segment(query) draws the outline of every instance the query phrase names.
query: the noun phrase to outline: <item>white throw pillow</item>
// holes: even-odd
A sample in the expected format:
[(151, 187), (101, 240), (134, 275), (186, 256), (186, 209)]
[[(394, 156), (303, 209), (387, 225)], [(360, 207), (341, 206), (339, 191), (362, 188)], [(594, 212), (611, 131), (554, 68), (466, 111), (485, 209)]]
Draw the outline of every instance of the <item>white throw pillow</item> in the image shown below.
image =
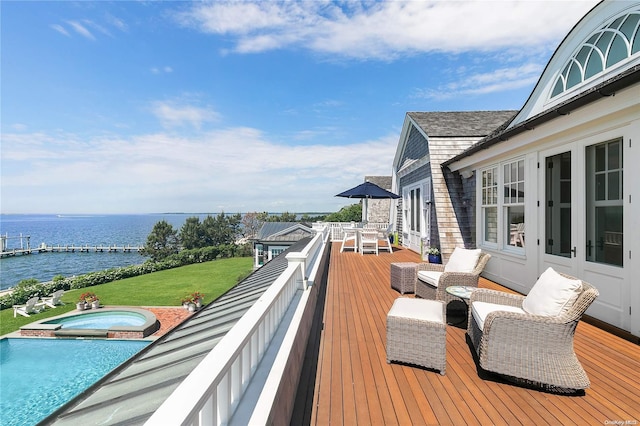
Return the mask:
[(454, 272), (469, 273), (474, 270), (481, 252), (481, 249), (467, 249), (456, 247), (444, 268), (444, 272)]
[(438, 287), (438, 283), (440, 278), (442, 274), (442, 272), (436, 271), (426, 271), (420, 270), (422, 271), (418, 271), (417, 275), (418, 279), (434, 287)]
[(582, 291), (582, 281), (578, 279), (572, 279), (564, 277), (549, 267), (540, 277), (523, 301), (522, 308), (529, 314), (545, 316), (556, 316), (560, 315), (570, 308), (575, 302)]

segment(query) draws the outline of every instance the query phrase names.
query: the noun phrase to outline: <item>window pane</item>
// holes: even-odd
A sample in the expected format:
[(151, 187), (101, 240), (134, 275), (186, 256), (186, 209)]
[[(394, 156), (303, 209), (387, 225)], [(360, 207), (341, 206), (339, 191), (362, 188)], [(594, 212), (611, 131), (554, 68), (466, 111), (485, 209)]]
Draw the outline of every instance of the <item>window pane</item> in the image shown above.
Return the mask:
[(608, 144), (608, 170), (616, 169), (620, 168), (620, 142), (613, 142)]
[(621, 25), (620, 31), (625, 34), (627, 40), (633, 40), (633, 33), (640, 18), (640, 15), (636, 14), (630, 14), (627, 18), (622, 26)]
[(587, 46), (583, 46), (576, 57), (577, 60), (584, 66), (588, 54), (591, 49), (591, 48)]
[(518, 183), (518, 195), (517, 202), (520, 203), (524, 203), (524, 183)]
[(546, 158), (545, 163), (546, 167), (545, 186), (545, 253), (565, 257), (571, 257), (571, 218), (572, 214), (571, 195), (571, 152), (566, 152)]
[(595, 176), (595, 200), (599, 200), (598, 201), (607, 199), (606, 198), (606, 175), (604, 174), (599, 174)]
[(558, 79), (554, 88), (551, 96), (552, 98), (556, 96), (564, 91), (564, 86), (563, 82), (562, 77), (558, 77)]
[(497, 207), (489, 207), (484, 209), (484, 240), (493, 243), (497, 243)]
[[(586, 261), (595, 262), (618, 266), (623, 266), (623, 213), (622, 188), (622, 146), (620, 140), (612, 142), (586, 147), (586, 221), (585, 226), (586, 240)], [(603, 152), (608, 152), (608, 158), (604, 161), (598, 161), (604, 158)], [(594, 171), (594, 167), (601, 167), (605, 169), (599, 172)]]
[(628, 56), (627, 46), (626, 44), (620, 35), (616, 35), (614, 39), (613, 43), (607, 57), (607, 67), (615, 64), (627, 58)]
[(623, 244), (622, 221), (622, 206), (616, 207), (601, 207), (596, 209), (596, 223), (594, 247), (591, 248), (595, 251), (595, 262), (610, 264), (618, 266), (623, 266)]
[(524, 160), (522, 160), (518, 162), (518, 181), (524, 181)]
[(570, 203), (571, 201), (571, 182), (569, 181), (564, 181), (560, 182), (560, 202), (563, 203)]
[(585, 80), (599, 73), (603, 70), (603, 62), (601, 56), (593, 49), (586, 66), (585, 75)]
[(507, 226), (506, 228), (507, 232), (506, 237), (507, 245), (517, 247), (524, 247), (525, 242), (524, 235), (524, 206), (506, 207)]
[(421, 211), (423, 206), (421, 202), (420, 189), (421, 188), (417, 188), (416, 191), (416, 205), (417, 207), (414, 212), (415, 216), (416, 229), (416, 233), (421, 231)]
[(621, 198), (619, 189), (620, 181), (620, 172), (616, 171), (608, 173), (608, 200), (617, 200)]
[(596, 45), (601, 52), (605, 55), (607, 51), (609, 43), (613, 35), (613, 33), (609, 32), (604, 32), (596, 44)]
[(582, 82), (582, 74), (580, 68), (577, 63), (573, 62), (571, 66), (567, 80), (567, 88), (570, 88)]
[(598, 145), (595, 149), (595, 167), (596, 165), (595, 171), (598, 172), (604, 171), (606, 166), (606, 145), (602, 144), (603, 145)]

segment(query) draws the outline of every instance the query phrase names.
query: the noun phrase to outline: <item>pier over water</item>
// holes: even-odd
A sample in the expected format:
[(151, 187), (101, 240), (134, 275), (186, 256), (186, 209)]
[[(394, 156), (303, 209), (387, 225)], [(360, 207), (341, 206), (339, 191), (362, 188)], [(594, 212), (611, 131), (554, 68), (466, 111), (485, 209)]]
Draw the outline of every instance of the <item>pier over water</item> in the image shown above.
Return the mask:
[[(78, 253), (89, 253), (87, 252), (103, 253), (124, 252), (122, 253), (140, 252), (143, 248), (142, 246), (122, 245), (113, 244), (113, 245), (56, 245), (48, 245), (44, 242), (36, 247), (31, 247), (30, 240), (31, 236), (20, 234), (19, 236), (11, 237), (7, 235), (0, 235), (0, 258), (22, 255), (27, 255), (35, 253), (51, 253), (55, 252)], [(19, 246), (9, 248), (9, 240), (20, 240)]]

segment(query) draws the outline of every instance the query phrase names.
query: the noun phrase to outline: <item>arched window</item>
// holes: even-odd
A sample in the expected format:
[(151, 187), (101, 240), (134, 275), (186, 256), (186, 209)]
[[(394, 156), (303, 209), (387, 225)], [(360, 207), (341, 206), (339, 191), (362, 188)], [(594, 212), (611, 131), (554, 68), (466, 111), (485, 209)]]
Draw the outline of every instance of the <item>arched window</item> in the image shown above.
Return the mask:
[(577, 51), (567, 62), (555, 83), (550, 98), (555, 97), (566, 91), (603, 72), (608, 68), (640, 52), (640, 9), (616, 18), (593, 33), (587, 39)]

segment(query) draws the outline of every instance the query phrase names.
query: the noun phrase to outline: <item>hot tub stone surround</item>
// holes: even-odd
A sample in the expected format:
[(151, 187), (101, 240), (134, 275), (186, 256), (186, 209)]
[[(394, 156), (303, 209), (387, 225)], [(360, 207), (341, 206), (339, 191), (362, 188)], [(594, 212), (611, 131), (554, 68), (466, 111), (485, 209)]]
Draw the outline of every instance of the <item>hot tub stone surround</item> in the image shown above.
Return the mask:
[(86, 315), (96, 312), (94, 311), (88, 311), (84, 313), (72, 312), (55, 317), (45, 319), (28, 324), (20, 328), (20, 336), (39, 337), (90, 338), (142, 339), (154, 333), (160, 326), (154, 314), (148, 310), (128, 307), (102, 307), (99, 312), (120, 312), (124, 311), (139, 314), (144, 316), (145, 320), (144, 324), (140, 326), (114, 326), (108, 329), (62, 329), (62, 324), (45, 324), (56, 319), (73, 316)]

